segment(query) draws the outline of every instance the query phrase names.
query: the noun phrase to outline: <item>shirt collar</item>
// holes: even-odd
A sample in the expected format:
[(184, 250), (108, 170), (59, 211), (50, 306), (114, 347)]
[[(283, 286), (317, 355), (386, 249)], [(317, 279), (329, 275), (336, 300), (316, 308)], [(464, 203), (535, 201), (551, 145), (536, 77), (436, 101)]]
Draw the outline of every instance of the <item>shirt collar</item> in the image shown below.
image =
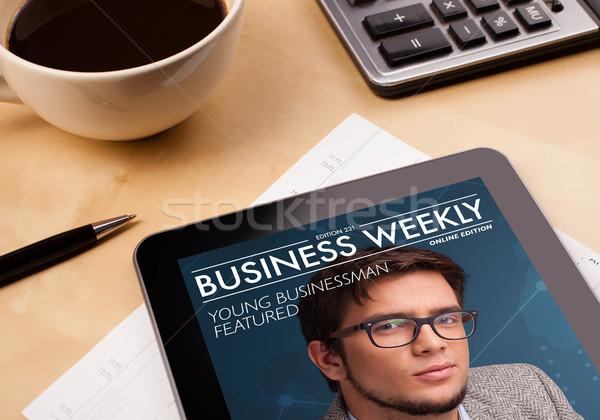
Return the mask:
[[(462, 420), (471, 420), (469, 416), (461, 403), (458, 406), (459, 419)], [(347, 413), (350, 419), (351, 420), (359, 420), (348, 410), (347, 409)]]

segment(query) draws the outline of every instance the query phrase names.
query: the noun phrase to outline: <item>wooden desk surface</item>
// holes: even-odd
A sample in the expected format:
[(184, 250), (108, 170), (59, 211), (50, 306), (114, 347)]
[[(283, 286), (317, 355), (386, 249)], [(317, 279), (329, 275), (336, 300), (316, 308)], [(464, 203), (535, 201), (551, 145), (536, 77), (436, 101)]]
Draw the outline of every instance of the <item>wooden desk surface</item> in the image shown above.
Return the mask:
[(388, 100), (375, 95), (367, 87), (315, 1), (248, 0), (244, 28), (236, 59), (220, 88), (201, 110), (177, 127), (148, 140), (126, 143), (94, 141), (65, 133), (43, 121), (25, 106), (0, 104), (0, 254), (70, 228), (126, 213), (138, 213), (138, 221), (109, 241), (67, 261), (0, 290), (0, 419), (19, 419), (21, 410), (93, 347), (143, 301), (132, 262), (133, 249), (142, 238), (154, 232), (249, 205), (287, 169), (351, 113), (357, 113), (433, 158), (481, 146), (498, 149), (509, 157), (552, 224), (594, 250), (600, 251), (599, 222), (600, 200), (600, 50), (595, 49), (404, 98)]

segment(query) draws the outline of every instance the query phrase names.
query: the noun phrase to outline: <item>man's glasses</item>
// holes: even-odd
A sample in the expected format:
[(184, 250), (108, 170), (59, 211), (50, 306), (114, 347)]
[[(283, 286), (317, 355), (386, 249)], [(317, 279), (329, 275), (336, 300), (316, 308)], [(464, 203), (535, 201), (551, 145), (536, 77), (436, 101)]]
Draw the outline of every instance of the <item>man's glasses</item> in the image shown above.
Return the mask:
[(469, 338), (475, 331), (478, 311), (472, 310), (458, 310), (445, 312), (426, 318), (400, 317), (391, 317), (365, 322), (336, 331), (329, 337), (343, 338), (348, 336), (354, 332), (362, 329), (366, 331), (373, 345), (383, 348), (391, 348), (405, 346), (416, 340), (423, 325), (428, 324), (438, 336), (447, 340), (459, 340)]

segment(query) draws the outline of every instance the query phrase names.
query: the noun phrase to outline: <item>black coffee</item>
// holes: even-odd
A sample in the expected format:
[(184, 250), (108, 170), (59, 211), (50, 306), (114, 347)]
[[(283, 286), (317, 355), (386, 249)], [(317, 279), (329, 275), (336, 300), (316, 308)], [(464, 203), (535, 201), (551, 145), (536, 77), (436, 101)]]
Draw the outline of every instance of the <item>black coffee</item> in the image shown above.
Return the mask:
[(110, 71), (140, 66), (166, 58), (191, 46), (213, 31), (225, 17), (227, 11), (223, 0), (28, 0), (17, 14), (8, 35), (8, 49), (25, 60), (56, 69), (85, 72)]

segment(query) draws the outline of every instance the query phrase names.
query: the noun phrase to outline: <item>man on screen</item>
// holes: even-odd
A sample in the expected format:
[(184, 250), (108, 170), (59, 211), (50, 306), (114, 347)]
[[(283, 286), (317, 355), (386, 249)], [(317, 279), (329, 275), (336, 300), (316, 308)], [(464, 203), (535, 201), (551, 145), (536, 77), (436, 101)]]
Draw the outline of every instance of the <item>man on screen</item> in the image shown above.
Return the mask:
[(443, 254), (416, 248), (404, 247), (389, 249), (372, 248), (361, 250), (349, 258), (339, 259), (313, 277), (309, 283), (315, 284), (340, 280), (343, 273), (367, 272), (380, 274), (324, 291), (308, 294), (299, 301), (299, 315), (310, 358), (326, 377), (330, 388), (337, 395), (326, 416), (326, 420), (436, 419), (440, 420), (519, 419), (580, 419), (555, 383), (536, 367), (524, 364), (496, 365), (469, 369), (468, 337), (475, 333), (478, 311), (463, 308), (464, 271)]

